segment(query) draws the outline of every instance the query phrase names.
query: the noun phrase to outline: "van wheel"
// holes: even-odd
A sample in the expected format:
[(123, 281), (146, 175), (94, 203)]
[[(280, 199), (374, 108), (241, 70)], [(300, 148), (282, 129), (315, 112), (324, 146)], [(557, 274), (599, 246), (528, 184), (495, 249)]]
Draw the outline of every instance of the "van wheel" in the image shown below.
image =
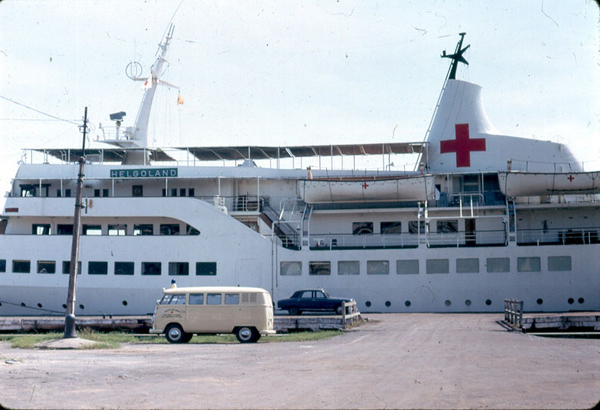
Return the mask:
[(190, 335), (186, 334), (183, 330), (181, 326), (177, 324), (171, 324), (166, 328), (165, 333), (166, 339), (171, 343), (187, 343), (191, 339)]
[(253, 343), (257, 341), (260, 337), (260, 335), (254, 327), (239, 327), (236, 331), (236, 337), (240, 343)]
[(294, 316), (302, 314), (298, 307), (291, 307), (288, 311), (290, 315)]

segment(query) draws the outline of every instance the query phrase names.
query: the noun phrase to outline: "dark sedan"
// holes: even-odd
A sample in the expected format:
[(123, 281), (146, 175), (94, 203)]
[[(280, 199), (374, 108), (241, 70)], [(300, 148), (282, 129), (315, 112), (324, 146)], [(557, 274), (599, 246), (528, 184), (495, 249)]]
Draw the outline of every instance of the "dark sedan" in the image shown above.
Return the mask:
[(332, 297), (323, 289), (308, 289), (304, 290), (298, 290), (289, 298), (283, 299), (278, 301), (277, 305), (279, 309), (286, 310), (288, 311), (290, 315), (298, 315), (305, 311), (332, 311), (338, 314), (342, 314), (342, 302), (351, 302), (354, 300), (350, 298), (342, 298)]

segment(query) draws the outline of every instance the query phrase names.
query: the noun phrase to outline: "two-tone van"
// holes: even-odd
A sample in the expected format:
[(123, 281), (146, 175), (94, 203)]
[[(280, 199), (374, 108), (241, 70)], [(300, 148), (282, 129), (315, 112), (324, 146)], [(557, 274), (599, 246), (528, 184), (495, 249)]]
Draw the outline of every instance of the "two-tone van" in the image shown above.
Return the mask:
[(190, 341), (194, 334), (211, 334), (234, 333), (241, 344), (257, 342), (262, 335), (274, 334), (273, 325), (273, 304), (270, 294), (262, 288), (246, 287), (178, 287), (174, 285), (167, 289), (163, 289), (163, 297), (157, 303), (152, 320), (151, 334), (164, 334), (170, 343), (186, 343)]

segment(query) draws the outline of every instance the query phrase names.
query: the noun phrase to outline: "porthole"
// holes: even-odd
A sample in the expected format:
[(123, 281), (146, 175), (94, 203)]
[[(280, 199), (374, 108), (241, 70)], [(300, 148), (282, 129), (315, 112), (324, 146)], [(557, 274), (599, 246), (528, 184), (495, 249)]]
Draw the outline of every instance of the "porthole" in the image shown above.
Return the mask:
[(542, 305), (543, 303), (543, 299), (539, 298), (538, 298), (536, 302), (538, 305)]
[(466, 299), (468, 300), (465, 301), (465, 305), (468, 306), (470, 306), (472, 304), (471, 300)]
[(368, 307), (372, 306), (371, 305), (371, 302), (370, 301), (366, 301), (365, 305)]
[(2, 304), (0, 301), (0, 306), (1, 308)]
[(129, 303), (125, 300), (123, 301), (122, 302), (123, 306), (127, 306), (128, 304)]
[(585, 300), (583, 300), (585, 299), (581, 297), (578, 299), (578, 303), (581, 304), (583, 304)]
[(573, 298), (569, 298), (568, 301), (569, 304), (573, 304), (574, 303), (574, 299)]
[(41, 303), (38, 303), (37, 306), (38, 308), (42, 308), (43, 307)]
[(386, 307), (390, 307), (391, 306), (391, 302), (390, 301), (386, 301), (385, 304)]
[(66, 306), (68, 305), (64, 304), (62, 305), (63, 309), (66, 309), (68, 307)]
[(22, 302), (20, 305), (22, 307), (26, 307), (26, 304)]
[(493, 303), (492, 302), (490, 299), (487, 299), (485, 302), (486, 305), (489, 306)]
[(410, 307), (411, 306), (411, 302), (410, 301), (406, 301), (405, 304), (406, 307)]
[(446, 306), (451, 306), (451, 301), (450, 300), (446, 300), (445, 303)]
[(81, 310), (84, 310), (84, 305), (80, 304), (79, 307)]

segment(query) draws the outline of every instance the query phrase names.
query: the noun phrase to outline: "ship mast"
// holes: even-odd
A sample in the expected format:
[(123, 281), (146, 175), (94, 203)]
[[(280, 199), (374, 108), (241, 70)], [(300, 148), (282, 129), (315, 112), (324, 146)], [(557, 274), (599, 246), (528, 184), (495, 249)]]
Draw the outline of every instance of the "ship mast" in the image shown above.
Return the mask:
[(448, 58), (452, 60), (452, 61), (447, 79), (452, 79), (452, 80), (456, 79), (456, 73), (457, 67), (459, 62), (463, 63), (467, 65), (469, 64), (463, 56), (464, 52), (471, 46), (467, 45), (463, 50), (462, 46), (464, 37), (467, 34), (464, 32), (459, 34), (461, 37), (457, 46), (454, 54), (446, 54), (446, 51), (444, 50), (441, 56), (443, 58)]
[(170, 85), (160, 79), (162, 72), (164, 63), (166, 59), (167, 50), (175, 27), (171, 25), (165, 39), (164, 43), (159, 44), (159, 54), (156, 60), (150, 69), (151, 73), (150, 77), (146, 80), (144, 86), (146, 90), (143, 97), (142, 102), (135, 121), (134, 130), (132, 138), (140, 148), (148, 148), (148, 143), (147, 139), (149, 119), (151, 109), (156, 89), (159, 84)]
[[(138, 75), (139, 74), (128, 75), (133, 81), (144, 81), (144, 88), (145, 90), (139, 110), (133, 127), (127, 127), (121, 136), (120, 129), (121, 123), (126, 113), (122, 112), (116, 113), (111, 115), (111, 120), (116, 120), (116, 130), (115, 137), (111, 139), (104, 138), (102, 142), (121, 147), (126, 148), (125, 155), (122, 163), (130, 165), (146, 165), (150, 163), (148, 147), (148, 132), (149, 120), (153, 101), (156, 91), (158, 85), (166, 85), (178, 89), (179, 87), (164, 81), (159, 77), (163, 74), (163, 67), (166, 60), (167, 51), (174, 32), (174, 27), (172, 24), (168, 30), (163, 43), (159, 44), (158, 55), (154, 63), (150, 69), (150, 76), (146, 78)], [(139, 63), (131, 63), (128, 68), (133, 64), (141, 67)]]

